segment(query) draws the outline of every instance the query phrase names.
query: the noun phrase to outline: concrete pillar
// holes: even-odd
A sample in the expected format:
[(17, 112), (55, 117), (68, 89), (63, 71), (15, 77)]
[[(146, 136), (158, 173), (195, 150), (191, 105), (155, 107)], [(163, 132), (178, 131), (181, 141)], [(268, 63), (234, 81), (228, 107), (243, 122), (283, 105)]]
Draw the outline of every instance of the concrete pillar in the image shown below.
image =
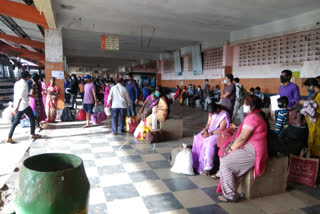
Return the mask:
[[(224, 78), (226, 74), (232, 74), (233, 58), (233, 47), (231, 46), (230, 45), (229, 41), (226, 41), (223, 46), (223, 58), (222, 67), (224, 72), (222, 78)], [(221, 79), (221, 90), (223, 90), (225, 85), (223, 83), (223, 79)]]
[(60, 90), (60, 94), (58, 100), (58, 109), (63, 109), (65, 105), (64, 100), (64, 78), (66, 74), (64, 70), (63, 51), (62, 31), (60, 30), (46, 30), (45, 33), (45, 67), (46, 83), (49, 84), (50, 79), (52, 76), (53, 71), (55, 71), (55, 73), (59, 72), (63, 72), (63, 78), (61, 77), (60, 79), (56, 78), (56, 83)]

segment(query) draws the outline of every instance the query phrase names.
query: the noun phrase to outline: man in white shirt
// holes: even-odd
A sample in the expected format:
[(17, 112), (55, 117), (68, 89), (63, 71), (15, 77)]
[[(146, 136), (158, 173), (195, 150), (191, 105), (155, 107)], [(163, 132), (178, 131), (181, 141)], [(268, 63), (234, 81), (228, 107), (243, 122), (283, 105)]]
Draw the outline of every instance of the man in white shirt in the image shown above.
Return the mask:
[(111, 109), (112, 111), (112, 131), (115, 136), (117, 133), (118, 121), (119, 113), (120, 115), (120, 132), (122, 133), (126, 130), (124, 129), (125, 125), (125, 121), (127, 106), (130, 106), (131, 103), (129, 95), (127, 90), (125, 86), (124, 87), (125, 83), (124, 79), (120, 78), (118, 81), (117, 85), (116, 85), (111, 88), (107, 103), (107, 107), (111, 101), (112, 103)]
[(15, 113), (13, 122), (10, 129), (8, 138), (7, 142), (10, 143), (15, 143), (12, 138), (14, 131), (16, 127), (20, 122), (21, 119), (24, 114), (27, 115), (30, 121), (31, 137), (33, 139), (39, 138), (41, 136), (35, 134), (35, 117), (33, 112), (29, 105), (28, 100), (28, 85), (27, 81), (30, 79), (30, 75), (28, 71), (23, 71), (21, 74), (21, 79), (15, 83), (14, 88), (14, 113)]

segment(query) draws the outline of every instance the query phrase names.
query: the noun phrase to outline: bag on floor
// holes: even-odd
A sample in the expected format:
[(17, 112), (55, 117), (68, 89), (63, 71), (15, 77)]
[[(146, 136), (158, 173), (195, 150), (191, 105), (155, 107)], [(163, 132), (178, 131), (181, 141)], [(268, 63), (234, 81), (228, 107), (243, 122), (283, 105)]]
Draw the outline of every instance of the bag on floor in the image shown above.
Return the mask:
[(146, 120), (141, 120), (139, 124), (134, 132), (134, 136), (136, 139), (140, 139), (141, 137), (141, 131), (140, 131), (143, 125), (144, 126), (146, 124)]
[(147, 134), (145, 139), (146, 143), (150, 144), (155, 143), (161, 142), (165, 141), (168, 137), (167, 138), (167, 134), (166, 132), (161, 130), (160, 128), (159, 130), (155, 130), (148, 133)]
[(106, 115), (104, 111), (102, 111), (91, 115), (90, 118), (91, 121), (93, 125), (98, 125), (105, 120), (106, 120)]
[[(306, 148), (301, 151), (300, 156), (290, 155), (290, 161), (289, 170), (288, 181), (299, 183), (312, 187), (316, 187), (316, 179), (318, 174), (319, 160), (319, 159), (314, 158), (310, 158), (310, 152), (308, 152), (307, 148)], [(302, 156), (306, 155), (306, 157), (305, 158)]]
[(193, 164), (192, 151), (188, 148), (186, 144), (183, 144), (183, 148), (176, 156), (174, 164), (170, 170), (171, 172), (188, 175), (194, 175)]
[(68, 121), (74, 121), (75, 118), (71, 110), (71, 108), (67, 107), (65, 108), (64, 108), (62, 113), (61, 116), (61, 121), (65, 122)]
[[(177, 154), (181, 151), (182, 151), (183, 147), (183, 145), (181, 145), (181, 146), (173, 148), (171, 151), (170, 158), (170, 166), (173, 166), (175, 162)], [(187, 148), (191, 150), (189, 151), (192, 151), (192, 145), (187, 145)]]
[(83, 109), (82, 109), (78, 111), (76, 117), (76, 119), (81, 121), (86, 120), (86, 114)]
[(134, 133), (134, 132), (139, 124), (139, 120), (138, 116), (133, 116), (135, 117), (126, 117), (126, 131), (128, 131), (130, 133)]
[(3, 110), (2, 115), (2, 120), (6, 123), (11, 123), (14, 115), (14, 110), (12, 101), (11, 103), (10, 101), (8, 107)]
[(20, 120), (20, 125), (22, 128), (26, 128), (31, 126), (30, 121), (30, 119), (29, 118), (25, 118), (25, 119)]

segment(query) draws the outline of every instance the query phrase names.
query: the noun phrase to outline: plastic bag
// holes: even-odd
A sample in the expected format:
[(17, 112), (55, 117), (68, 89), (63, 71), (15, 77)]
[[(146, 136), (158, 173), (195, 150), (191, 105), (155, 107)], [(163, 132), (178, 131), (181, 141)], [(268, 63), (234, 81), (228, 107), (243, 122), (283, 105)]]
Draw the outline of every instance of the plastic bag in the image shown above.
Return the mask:
[(3, 110), (2, 114), (2, 118), (3, 122), (7, 123), (11, 123), (12, 121), (13, 115), (14, 117), (14, 112), (13, 103), (11, 102), (10, 101), (8, 107)]
[(108, 107), (104, 108), (104, 110), (105, 112), (108, 117), (111, 116), (111, 109)]
[(177, 155), (173, 166), (170, 170), (171, 172), (188, 175), (194, 175), (193, 164), (192, 153), (190, 149), (189, 148), (188, 149), (186, 144), (183, 144), (183, 148)]
[(145, 120), (141, 120), (139, 124), (134, 132), (134, 137), (138, 139), (140, 139), (141, 135), (141, 131), (140, 133), (141, 129), (141, 127), (145, 125)]

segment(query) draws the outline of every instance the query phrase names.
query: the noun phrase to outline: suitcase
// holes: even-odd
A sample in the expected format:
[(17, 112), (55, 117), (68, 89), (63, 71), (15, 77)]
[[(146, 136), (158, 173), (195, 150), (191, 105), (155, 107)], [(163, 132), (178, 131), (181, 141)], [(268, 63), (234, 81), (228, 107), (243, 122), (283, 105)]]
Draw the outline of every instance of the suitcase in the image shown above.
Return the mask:
[(168, 137), (167, 138), (167, 134), (166, 132), (161, 130), (161, 129), (153, 131), (152, 131), (146, 134), (146, 138), (145, 139), (146, 143), (150, 144), (155, 143), (161, 142), (166, 140)]

